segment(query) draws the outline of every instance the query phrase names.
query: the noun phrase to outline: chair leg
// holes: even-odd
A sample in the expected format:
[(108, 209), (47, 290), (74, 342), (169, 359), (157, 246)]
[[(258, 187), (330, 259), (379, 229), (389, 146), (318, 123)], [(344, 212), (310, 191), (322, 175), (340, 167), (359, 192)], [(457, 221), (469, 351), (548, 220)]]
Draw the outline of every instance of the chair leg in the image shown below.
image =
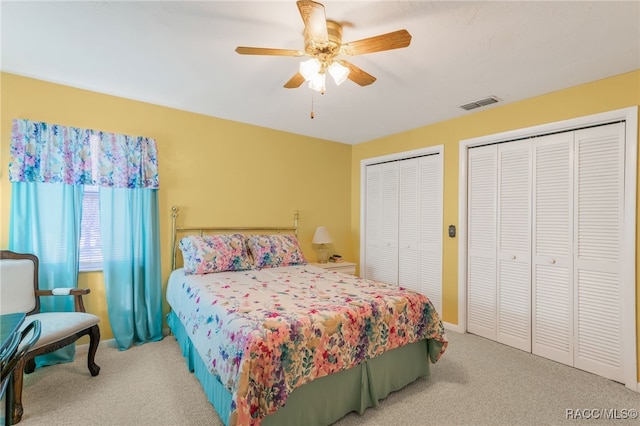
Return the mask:
[(90, 331), (90, 339), (88, 355), (88, 367), (92, 376), (96, 376), (99, 374), (100, 368), (95, 362), (95, 355), (99, 344), (100, 338), (100, 331), (98, 326), (94, 324)]
[[(25, 360), (23, 359), (17, 363), (15, 368), (13, 372), (13, 401), (14, 403), (12, 424), (16, 424), (20, 421), (23, 414), (22, 398), (23, 378), (24, 368), (25, 364)], [(5, 413), (6, 416), (10, 414)]]

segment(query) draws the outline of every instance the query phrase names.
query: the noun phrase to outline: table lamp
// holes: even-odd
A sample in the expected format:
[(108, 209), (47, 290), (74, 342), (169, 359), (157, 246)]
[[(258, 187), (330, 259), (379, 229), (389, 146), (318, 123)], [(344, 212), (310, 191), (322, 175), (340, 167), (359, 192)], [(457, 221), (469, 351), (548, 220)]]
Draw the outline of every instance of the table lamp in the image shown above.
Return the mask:
[(329, 248), (325, 245), (333, 243), (332, 242), (331, 238), (325, 226), (319, 226), (316, 230), (313, 238), (312, 243), (318, 245), (317, 250), (317, 257), (319, 263), (327, 263), (328, 258), (328, 254)]

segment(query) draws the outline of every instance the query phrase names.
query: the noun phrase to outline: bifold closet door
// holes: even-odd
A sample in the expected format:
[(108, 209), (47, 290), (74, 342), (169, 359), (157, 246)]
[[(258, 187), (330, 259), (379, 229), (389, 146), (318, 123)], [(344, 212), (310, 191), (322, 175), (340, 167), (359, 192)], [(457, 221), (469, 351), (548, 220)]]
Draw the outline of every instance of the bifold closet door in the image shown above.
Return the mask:
[(441, 313), (442, 300), (442, 157), (439, 153), (411, 158), (391, 161), (366, 167), (366, 184), (365, 239), (366, 247), (364, 273), (366, 278), (402, 286), (424, 294), (430, 299), (437, 311)]
[(397, 161), (375, 165), (367, 166), (366, 173), (366, 211), (365, 215), (366, 231), (365, 278), (392, 284), (398, 284), (398, 197), (398, 188), (399, 178)]
[(419, 292), (428, 296), (438, 313), (442, 314), (442, 260), (443, 210), (442, 175), (443, 175), (441, 155), (431, 155), (418, 158), (419, 206), (419, 217), (418, 240), (419, 260), (418, 264), (419, 272)]
[(512, 142), (468, 149), (468, 320), (467, 329), (471, 332), (616, 381), (624, 381), (623, 343), (623, 292), (621, 274), (625, 203), (625, 123), (614, 123)]
[(497, 290), (497, 341), (522, 350), (531, 351), (531, 144), (527, 142), (498, 144), (497, 193), (497, 269), (496, 274)]
[(370, 279), (377, 280), (379, 273), (379, 263), (382, 253), (382, 165), (373, 165), (366, 168), (366, 199), (365, 222), (366, 229), (365, 242), (365, 255), (364, 276)]
[(575, 131), (575, 163), (574, 248), (575, 252), (574, 263), (574, 319), (575, 323), (574, 338), (575, 342), (574, 366), (620, 382), (624, 381), (622, 328), (623, 292), (620, 273), (624, 207), (625, 123), (617, 123)]
[(467, 330), (471, 333), (494, 340), (496, 340), (497, 288), (496, 257), (496, 236), (497, 214), (496, 210), (497, 194), (497, 144), (468, 149), (468, 236), (467, 289)]
[(442, 285), (442, 180), (442, 164), (440, 155), (429, 155), (421, 157), (399, 161), (399, 211), (398, 276), (400, 285), (412, 289), (428, 296), (437, 311), (441, 313)]
[(532, 312), (532, 353), (569, 365), (573, 365), (573, 148), (574, 132), (567, 132), (536, 138), (533, 142), (533, 203)]
[(404, 160), (399, 162), (399, 236), (398, 249), (399, 253), (398, 264), (398, 281), (401, 286), (420, 292), (419, 271), (419, 263), (420, 259), (418, 246), (419, 242), (419, 203), (420, 205), (418, 176), (419, 170), (418, 158)]

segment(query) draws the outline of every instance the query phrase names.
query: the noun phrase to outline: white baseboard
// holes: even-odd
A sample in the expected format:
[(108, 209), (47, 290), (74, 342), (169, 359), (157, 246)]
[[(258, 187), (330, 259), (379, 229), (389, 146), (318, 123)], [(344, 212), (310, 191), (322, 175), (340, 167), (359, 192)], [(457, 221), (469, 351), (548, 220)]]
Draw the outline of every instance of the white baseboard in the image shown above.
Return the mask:
[[(113, 339), (101, 340), (99, 343), (98, 348), (104, 347), (117, 348), (117, 345), (115, 339), (111, 338)], [(84, 354), (88, 352), (89, 344), (87, 343), (85, 344), (76, 344), (76, 354)]]
[(453, 331), (460, 333), (464, 333), (467, 331), (463, 328), (465, 327), (461, 327), (458, 325), (446, 322), (443, 322), (443, 325), (446, 330), (450, 330)]
[[(103, 340), (99, 342), (98, 348), (102, 347), (117, 348), (117, 344), (114, 338)], [(76, 344), (76, 353), (88, 353), (89, 344), (87, 343), (85, 344)], [(162, 331), (163, 337), (165, 337), (171, 334), (170, 328), (164, 328)]]

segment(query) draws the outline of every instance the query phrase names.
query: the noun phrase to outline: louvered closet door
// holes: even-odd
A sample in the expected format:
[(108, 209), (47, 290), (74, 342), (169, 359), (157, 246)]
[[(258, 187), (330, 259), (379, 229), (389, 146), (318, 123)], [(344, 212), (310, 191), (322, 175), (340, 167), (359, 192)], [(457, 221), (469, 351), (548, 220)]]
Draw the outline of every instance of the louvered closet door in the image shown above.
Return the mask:
[(398, 284), (398, 208), (399, 197), (398, 193), (399, 177), (399, 166), (397, 161), (382, 164), (382, 192), (381, 243), (381, 255), (379, 261), (378, 276), (377, 280), (390, 284)]
[(467, 328), (469, 332), (488, 338), (496, 340), (496, 235), (497, 159), (497, 144), (468, 149), (468, 247), (467, 280), (468, 305), (467, 310)]
[(366, 229), (365, 242), (365, 260), (364, 277), (373, 280), (378, 280), (382, 276), (379, 269), (382, 250), (382, 164), (367, 166), (366, 171), (366, 199), (365, 222)]
[(415, 234), (419, 235), (419, 291), (428, 296), (438, 313), (442, 314), (442, 241), (443, 223), (442, 219), (443, 205), (442, 182), (442, 159), (440, 155), (430, 155), (418, 159), (419, 203), (419, 231)]
[(404, 160), (399, 162), (399, 175), (400, 179), (399, 188), (399, 236), (398, 249), (399, 253), (398, 264), (398, 279), (399, 285), (420, 292), (419, 273), (419, 250), (418, 246), (419, 238), (419, 203), (418, 158)]
[(624, 201), (624, 122), (610, 125), (575, 131), (575, 180), (574, 235), (575, 250), (574, 271), (576, 284), (574, 288), (575, 303), (574, 307), (575, 335), (574, 366), (617, 381), (623, 381), (622, 343), (622, 288), (619, 274), (623, 223)]
[(498, 254), (497, 271), (497, 341), (527, 351), (531, 351), (531, 255), (530, 251), (531, 231), (531, 184), (531, 144), (526, 141), (519, 143), (506, 143), (498, 145), (498, 225), (497, 250)]
[(533, 221), (532, 314), (532, 353), (573, 366), (573, 186), (573, 132), (567, 132), (533, 139)]

